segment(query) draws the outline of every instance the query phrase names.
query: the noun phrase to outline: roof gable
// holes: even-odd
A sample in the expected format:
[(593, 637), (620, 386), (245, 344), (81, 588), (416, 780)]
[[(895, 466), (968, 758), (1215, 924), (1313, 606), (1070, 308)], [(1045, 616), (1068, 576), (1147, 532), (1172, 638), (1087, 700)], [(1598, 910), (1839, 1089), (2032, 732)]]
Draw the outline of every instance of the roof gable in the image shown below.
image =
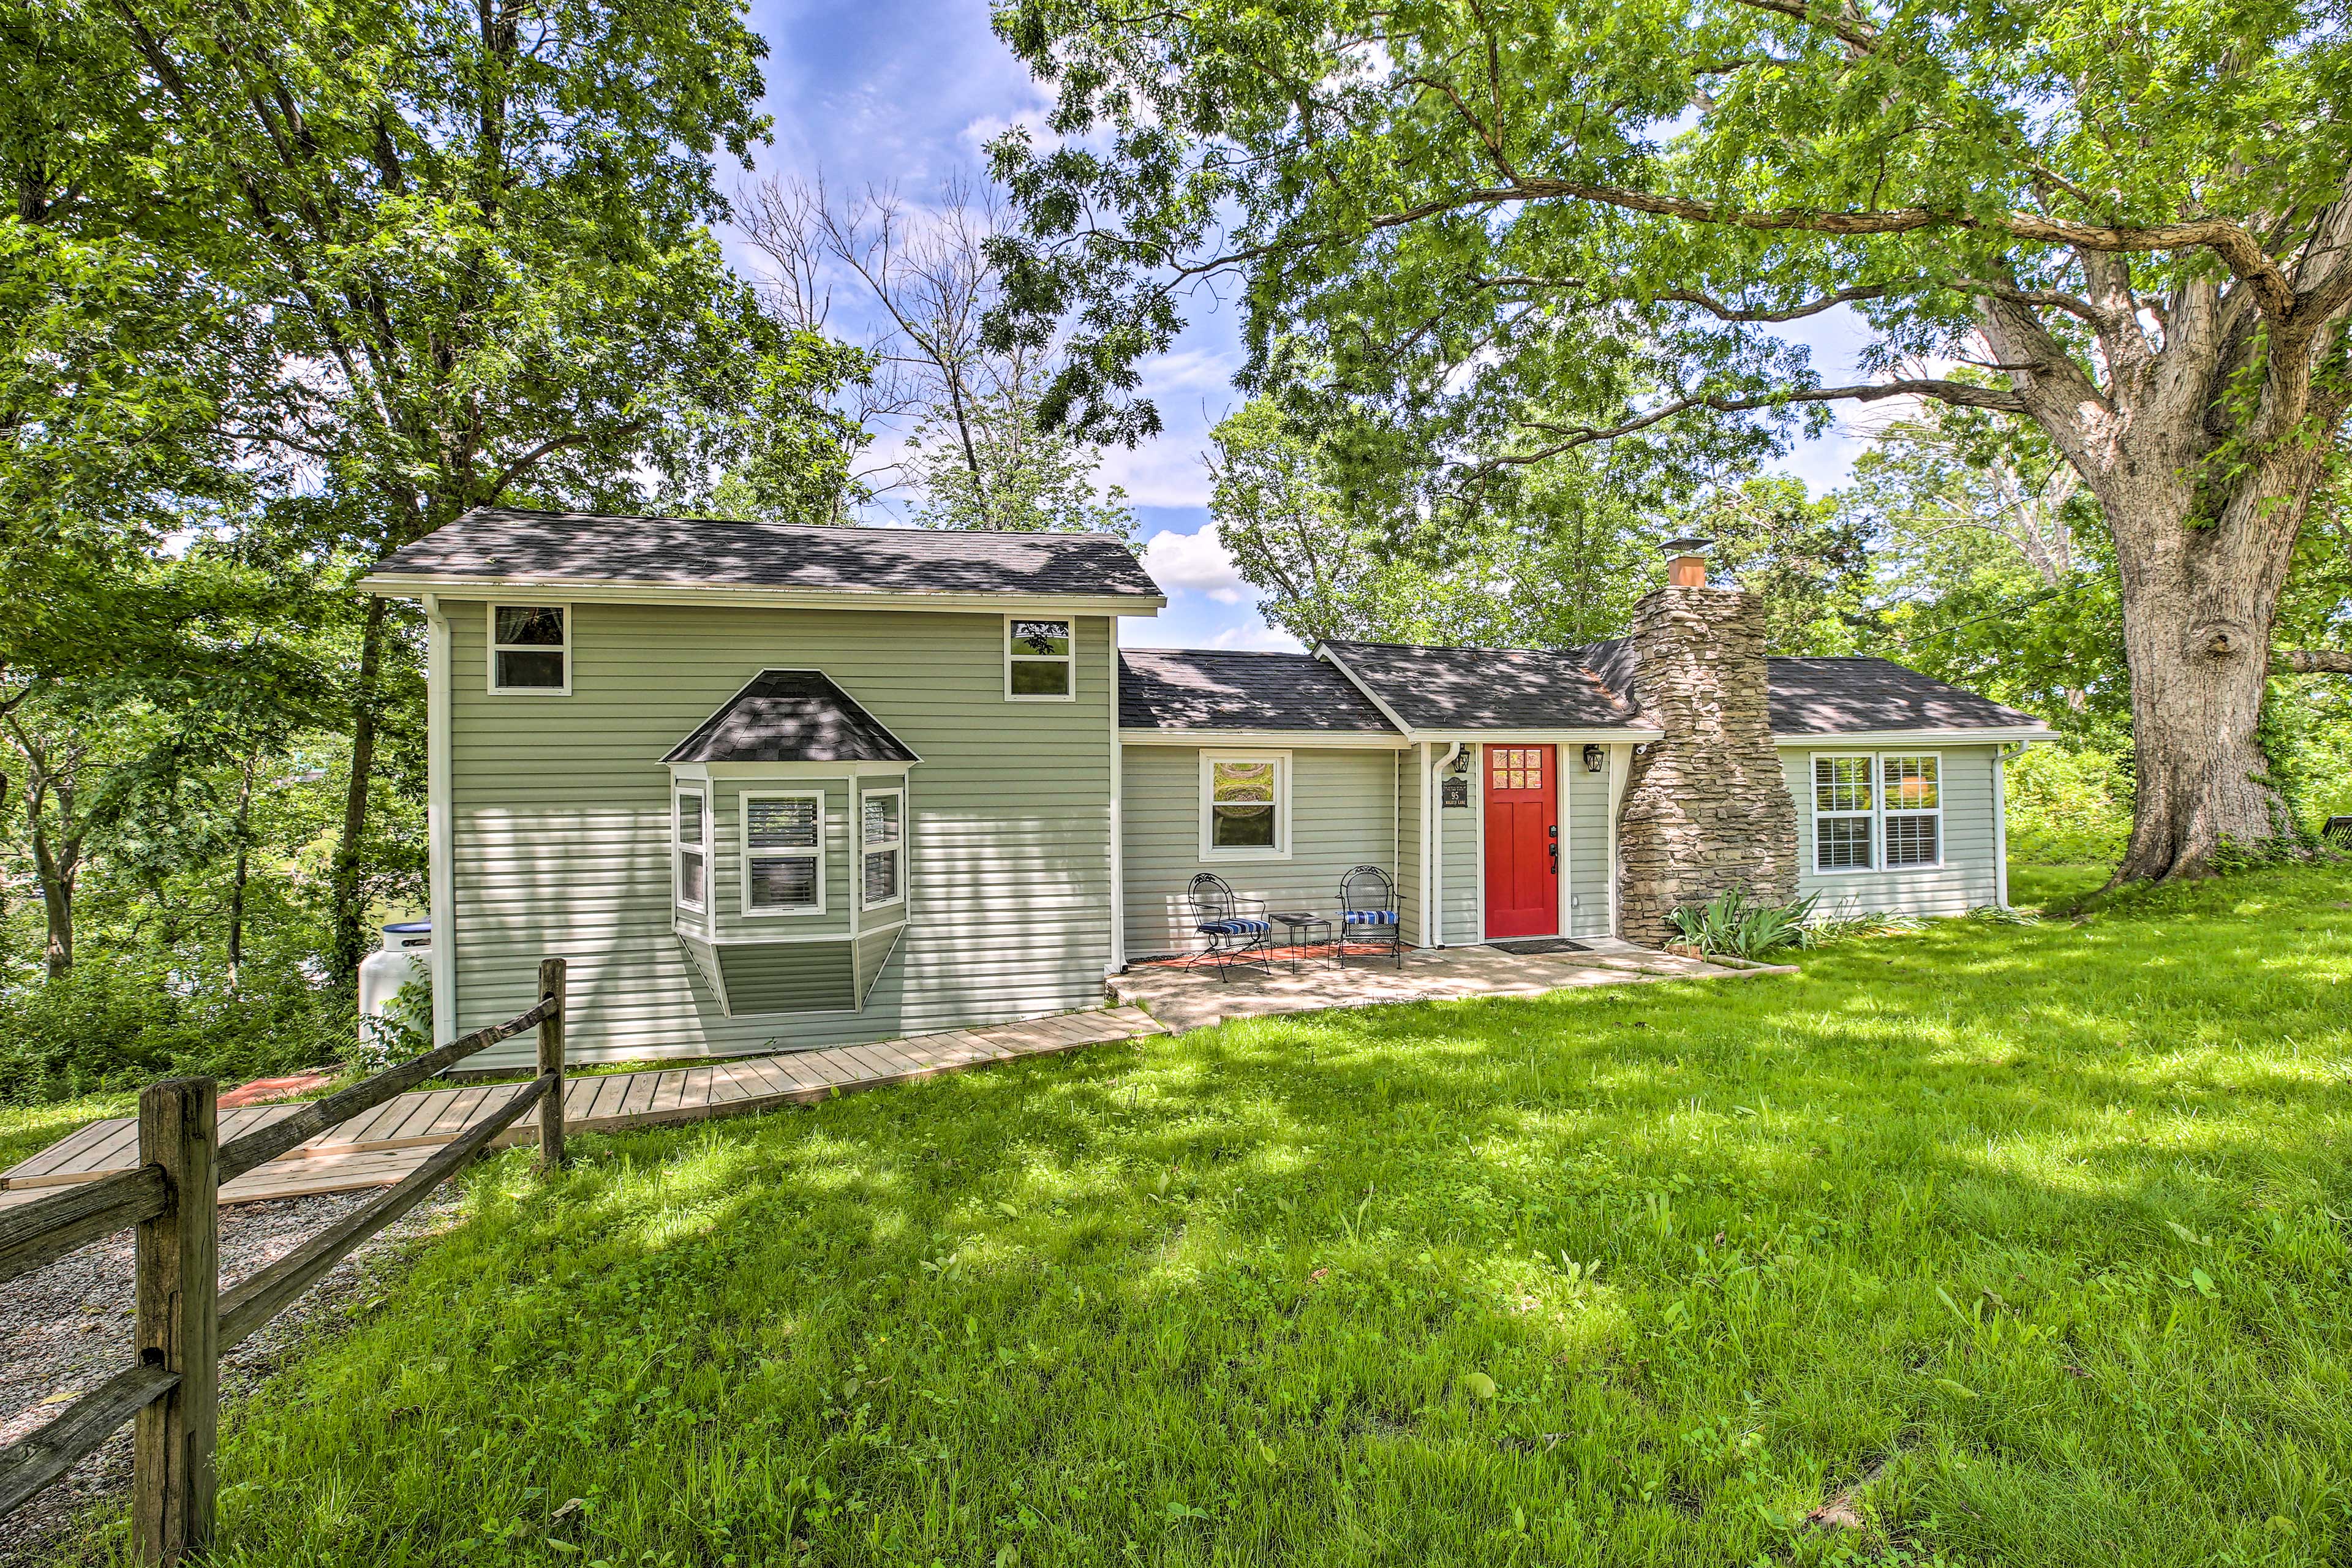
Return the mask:
[(817, 670), (771, 669), (762, 670), (663, 758), (664, 763), (918, 762), (918, 755), (826, 677)]
[(1112, 535), (1095, 533), (1020, 533), (790, 524), (695, 518), (611, 515), (479, 507), (379, 562), (372, 579), (659, 587), (685, 590), (746, 588), (846, 595), (1076, 597), (1132, 601), (1138, 610), (1157, 607), (1165, 598), (1123, 542)]

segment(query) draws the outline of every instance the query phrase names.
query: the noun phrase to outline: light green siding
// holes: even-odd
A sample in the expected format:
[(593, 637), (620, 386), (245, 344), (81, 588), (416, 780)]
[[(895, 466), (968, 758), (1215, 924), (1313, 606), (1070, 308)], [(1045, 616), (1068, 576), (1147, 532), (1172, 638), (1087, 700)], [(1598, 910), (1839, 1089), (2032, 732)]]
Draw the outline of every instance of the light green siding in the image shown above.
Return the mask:
[(1396, 797), (1400, 828), (1397, 875), (1399, 899), (1404, 942), (1416, 946), (1426, 945), (1428, 940), (1423, 910), (1422, 886), (1423, 779), (1429, 761), (1423, 748), (1413, 747), (1396, 753)]
[[(764, 1014), (794, 1014), (851, 1011), (857, 1005), (851, 942), (845, 936), (840, 940), (726, 944), (717, 949), (730, 1008), (739, 1020)], [(766, 1021), (771, 1031), (805, 1021), (777, 1018)]]
[[(580, 1060), (815, 1047), (1097, 1005), (1109, 952), (1109, 778), (1112, 745), (1109, 617), (1079, 617), (1076, 701), (1014, 703), (1003, 700), (1003, 616), (871, 610), (795, 610), (580, 603), (572, 605), (571, 696), (487, 694), (485, 602), (443, 599), (450, 643), (450, 826), (455, 933), (457, 1028), (468, 1030), (529, 1006), (541, 956), (570, 959), (571, 1045)], [(924, 759), (908, 770), (907, 933), (885, 959), (862, 1012), (812, 1017), (721, 1013), (673, 931), (667, 752), (762, 668), (820, 668)], [(824, 929), (811, 921), (740, 921), (735, 812), (741, 782), (729, 779), (716, 792), (710, 879), (719, 930)], [(839, 910), (854, 894), (845, 782), (828, 784), (828, 898)], [(527, 1061), (528, 1037), (477, 1058), (482, 1066)]]
[(1604, 936), (1612, 934), (1609, 903), (1610, 856), (1608, 806), (1611, 768), (1617, 766), (1617, 759), (1609, 756), (1601, 773), (1588, 773), (1583, 765), (1581, 745), (1561, 747), (1560, 774), (1567, 791), (1563, 836), (1569, 846), (1570, 936)]
[(1330, 916), (1338, 911), (1339, 879), (1359, 864), (1376, 864), (1396, 875), (1398, 753), (1389, 750), (1288, 747), (1291, 763), (1291, 857), (1286, 860), (1202, 860), (1200, 856), (1201, 748), (1129, 742), (1124, 749), (1126, 944), (1129, 959), (1196, 951), (1201, 945), (1183, 900), (1192, 877), (1204, 870), (1222, 876), (1239, 896), (1265, 899), (1270, 909), (1309, 909)]
[(1853, 752), (1873, 750), (1868, 744), (1823, 742), (1780, 746), (1789, 788), (1797, 805), (1800, 852), (1799, 892), (1820, 894), (1817, 913), (1894, 912), (1927, 917), (1951, 916), (1997, 902), (1996, 747), (1986, 745), (1909, 746), (1876, 749), (1907, 755), (1931, 750), (1941, 757), (1943, 864), (1939, 867), (1830, 873), (1815, 871), (1811, 759), (1815, 752)]
[[(1465, 747), (1464, 757), (1467, 762), (1468, 805), (1449, 807), (1443, 805), (1443, 774), (1432, 795), (1440, 801), (1437, 818), (1444, 837), (1439, 862), (1444, 880), (1440, 921), (1435, 935), (1447, 946), (1475, 945), (1484, 941), (1483, 916), (1480, 907), (1483, 811), (1479, 807), (1482, 782), (1476, 748)], [(1444, 758), (1451, 744), (1433, 748), (1433, 765)]]

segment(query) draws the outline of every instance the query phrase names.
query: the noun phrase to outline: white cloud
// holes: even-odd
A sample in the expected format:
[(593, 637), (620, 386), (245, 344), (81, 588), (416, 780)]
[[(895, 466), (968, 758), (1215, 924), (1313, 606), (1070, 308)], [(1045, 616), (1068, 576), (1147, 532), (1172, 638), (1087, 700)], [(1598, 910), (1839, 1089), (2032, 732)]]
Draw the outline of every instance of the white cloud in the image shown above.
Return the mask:
[(1233, 627), (1219, 634), (1213, 639), (1212, 646), (1219, 648), (1255, 651), (1305, 652), (1305, 647), (1301, 641), (1289, 634), (1254, 619), (1248, 624)]
[(1182, 437), (1171, 433), (1131, 448), (1116, 444), (1104, 447), (1095, 479), (1098, 487), (1106, 489), (1114, 485), (1123, 488), (1130, 503), (1146, 507), (1207, 507), (1213, 487), (1197, 445), (1188, 444)]
[(1148, 574), (1164, 588), (1198, 593), (1222, 605), (1241, 605), (1250, 592), (1218, 534), (1217, 525), (1212, 521), (1192, 533), (1165, 531), (1149, 539), (1142, 562)]

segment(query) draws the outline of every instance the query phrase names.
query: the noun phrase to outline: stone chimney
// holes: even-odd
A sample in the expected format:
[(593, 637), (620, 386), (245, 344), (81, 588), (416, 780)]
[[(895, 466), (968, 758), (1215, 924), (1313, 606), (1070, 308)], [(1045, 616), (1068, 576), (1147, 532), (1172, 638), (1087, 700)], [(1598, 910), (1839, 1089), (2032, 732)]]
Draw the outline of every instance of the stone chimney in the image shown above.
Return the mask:
[(1769, 730), (1764, 605), (1738, 588), (1706, 585), (1704, 538), (1670, 541), (1669, 584), (1644, 596), (1633, 608), (1630, 639), (1635, 668), (1631, 696), (1647, 723), (1664, 731), (1664, 739), (1635, 750), (1620, 816), (1622, 934), (1636, 942), (1658, 943), (1673, 937), (1666, 911), (1740, 885), (1759, 901), (1784, 902), (1795, 897), (1798, 849), (1795, 808)]

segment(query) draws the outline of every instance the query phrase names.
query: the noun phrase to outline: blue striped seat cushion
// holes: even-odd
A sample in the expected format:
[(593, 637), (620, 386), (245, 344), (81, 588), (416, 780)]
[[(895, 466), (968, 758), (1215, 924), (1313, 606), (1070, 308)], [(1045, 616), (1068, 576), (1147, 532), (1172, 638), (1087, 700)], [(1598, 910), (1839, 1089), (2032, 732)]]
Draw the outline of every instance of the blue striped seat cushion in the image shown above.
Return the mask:
[(1391, 910), (1349, 910), (1345, 913), (1344, 921), (1349, 926), (1394, 926), (1398, 921), (1397, 911)]
[(1245, 918), (1233, 918), (1202, 923), (1197, 929), (1201, 933), (1223, 936), (1261, 934), (1270, 932), (1271, 925), (1267, 921)]

